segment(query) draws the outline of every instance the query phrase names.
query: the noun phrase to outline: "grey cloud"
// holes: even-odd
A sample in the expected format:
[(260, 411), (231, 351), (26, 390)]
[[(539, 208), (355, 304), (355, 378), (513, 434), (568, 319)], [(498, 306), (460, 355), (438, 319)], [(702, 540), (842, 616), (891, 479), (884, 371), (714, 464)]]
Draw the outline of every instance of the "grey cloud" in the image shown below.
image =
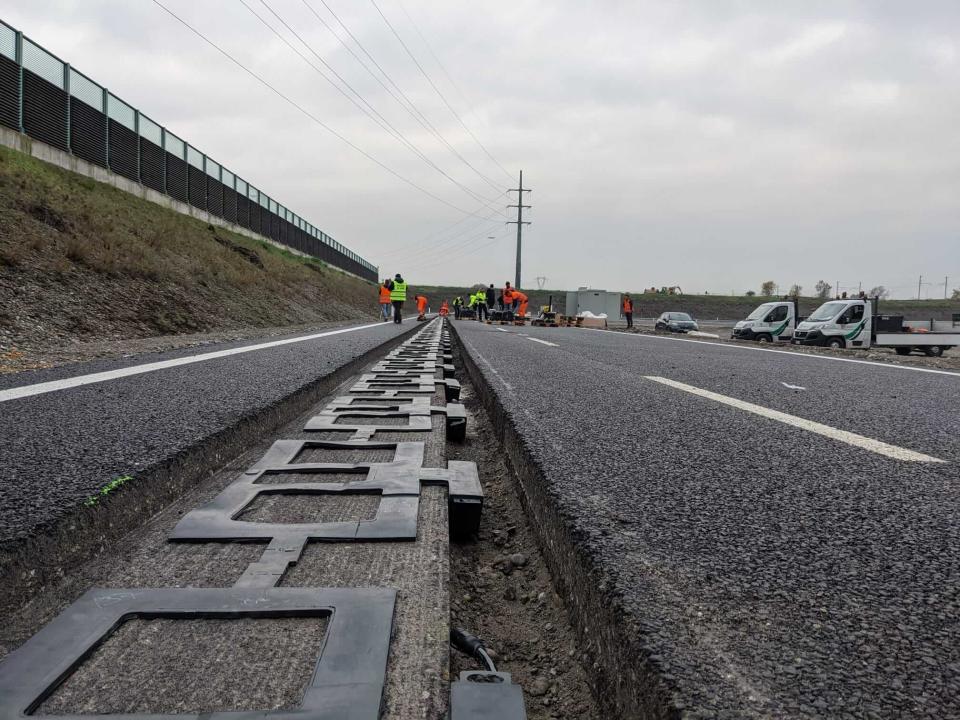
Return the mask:
[[(553, 287), (593, 284), (621, 290), (668, 284), (712, 292), (743, 291), (768, 278), (811, 287), (820, 277), (894, 286), (907, 296), (919, 273), (960, 276), (960, 160), (956, 123), (960, 107), (960, 7), (954, 0), (785, 1), (703, 0), (680, 3), (537, 1), (471, 3), (402, 1), (471, 103), (467, 105), (433, 61), (395, 0), (382, 0), (381, 7), (479, 138), (512, 173), (523, 167), (535, 206), (525, 248), (525, 276), (546, 275)], [(513, 275), (512, 226), (472, 220), (453, 229), (471, 231), (456, 240), (441, 231), (463, 216), (413, 191), (277, 100), (150, 3), (52, 1), (25, 3), (6, 11), (6, 19), (246, 178), (391, 272), (400, 269), (414, 282), (499, 282)], [(235, 0), (165, 2), (324, 121), (413, 181), (468, 211), (479, 206), (387, 136), (271, 35)], [(458, 150), (499, 184), (508, 182), (449, 114), (369, 4), (327, 0), (362, 42)], [(269, 1), (372, 104), (452, 176), (488, 197), (496, 194), (409, 117), (297, 0)], [(412, 256), (395, 251), (428, 236), (435, 237)], [(320, 0), (308, 0), (326, 18)], [(452, 253), (431, 252), (437, 242)]]

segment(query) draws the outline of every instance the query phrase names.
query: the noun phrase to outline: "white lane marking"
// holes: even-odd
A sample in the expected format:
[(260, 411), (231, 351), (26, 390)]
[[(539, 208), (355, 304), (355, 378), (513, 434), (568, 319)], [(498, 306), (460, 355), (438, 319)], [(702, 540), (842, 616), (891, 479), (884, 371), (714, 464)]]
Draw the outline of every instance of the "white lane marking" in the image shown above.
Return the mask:
[(747, 402), (658, 376), (644, 376), (646, 379), (696, 395), (770, 419), (808, 431), (897, 460), (912, 462), (945, 463), (940, 459), (832, 427)]
[(539, 339), (531, 337), (527, 337), (529, 340), (545, 345), (553, 347), (559, 347), (559, 345), (554, 343)]
[(0, 402), (8, 401), (116, 379), (240, 354), (290, 344), (383, 326), (381, 322), (262, 343), (178, 358), (122, 368), (57, 380), (16, 387), (0, 391)]
[(625, 335), (629, 337), (679, 342), (684, 342), (721, 347), (740, 350), (781, 354), (788, 355), (794, 358), (801, 358), (844, 362), (869, 365), (892, 369), (905, 370), (937, 374), (960, 378), (960, 373), (932, 368), (926, 368), (888, 363), (797, 352), (745, 346), (737, 344), (685, 339), (665, 336), (649, 335), (638, 333), (629, 334), (611, 330), (596, 330), (602, 332), (614, 333), (618, 335)]
[(781, 385), (788, 389), (804, 391), (806, 388), (802, 386), (789, 384), (781, 381)]
[(498, 327), (495, 327), (497, 328), (493, 328), (497, 331), (507, 333), (508, 331), (502, 328)]

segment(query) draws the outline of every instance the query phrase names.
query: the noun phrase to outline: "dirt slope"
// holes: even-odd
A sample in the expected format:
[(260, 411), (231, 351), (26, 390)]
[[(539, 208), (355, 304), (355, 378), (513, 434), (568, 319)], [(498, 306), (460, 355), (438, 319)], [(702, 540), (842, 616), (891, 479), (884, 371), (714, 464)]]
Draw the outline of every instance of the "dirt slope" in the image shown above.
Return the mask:
[(0, 369), (13, 370), (42, 363), (44, 352), (75, 344), (197, 333), (255, 329), (371, 318), (376, 314), (376, 287), (313, 260), (306, 260), (272, 246), (206, 224), (0, 146)]

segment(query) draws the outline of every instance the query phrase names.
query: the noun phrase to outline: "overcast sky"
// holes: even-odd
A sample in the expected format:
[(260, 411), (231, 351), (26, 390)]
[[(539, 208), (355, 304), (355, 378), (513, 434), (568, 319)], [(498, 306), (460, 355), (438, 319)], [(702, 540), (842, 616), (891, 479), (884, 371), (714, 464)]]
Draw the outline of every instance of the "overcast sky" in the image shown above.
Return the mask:
[[(355, 44), (320, 0), (266, 0), (309, 45), (308, 49), (258, 0), (243, 0), (319, 67), (321, 57), (386, 121), (416, 148), (416, 153), (361, 112), (237, 0), (162, 0), (164, 4), (339, 134), (402, 177), (450, 204), (428, 197), (363, 155), (269, 91), (148, 0), (1, 0), (2, 17), (165, 126), (379, 266), (382, 274), (402, 271), (411, 283), (499, 283), (514, 276), (515, 226), (504, 226), (505, 191), (523, 168), (532, 225), (524, 229), (524, 285), (566, 288), (587, 285), (620, 291), (675, 284), (688, 291), (745, 292), (767, 279), (811, 289), (820, 278), (847, 289), (885, 284), (898, 296), (916, 296), (918, 276), (924, 277), (923, 296), (942, 297), (944, 276), (960, 288), (960, 1), (950, 0), (598, 2), (375, 0), (442, 95), (508, 176), (466, 131), (404, 50), (370, 0), (324, 0), (363, 47)], [(379, 82), (347, 51), (347, 46), (373, 69)], [(311, 12), (311, 8), (347, 41), (345, 45)], [(391, 80), (415, 106), (404, 108)], [(364, 50), (388, 73), (380, 76)]]

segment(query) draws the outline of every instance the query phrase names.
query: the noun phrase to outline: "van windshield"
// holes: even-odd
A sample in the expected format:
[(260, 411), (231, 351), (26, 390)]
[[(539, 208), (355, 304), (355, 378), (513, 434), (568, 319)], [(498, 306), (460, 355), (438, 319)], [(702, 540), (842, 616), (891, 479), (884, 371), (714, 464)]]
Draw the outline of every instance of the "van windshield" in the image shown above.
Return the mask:
[(765, 304), (760, 306), (747, 316), (746, 320), (758, 320), (764, 317), (766, 313), (772, 306), (768, 304)]
[(847, 303), (841, 302), (829, 302), (820, 306), (807, 320), (810, 322), (820, 322), (830, 320), (847, 307)]

